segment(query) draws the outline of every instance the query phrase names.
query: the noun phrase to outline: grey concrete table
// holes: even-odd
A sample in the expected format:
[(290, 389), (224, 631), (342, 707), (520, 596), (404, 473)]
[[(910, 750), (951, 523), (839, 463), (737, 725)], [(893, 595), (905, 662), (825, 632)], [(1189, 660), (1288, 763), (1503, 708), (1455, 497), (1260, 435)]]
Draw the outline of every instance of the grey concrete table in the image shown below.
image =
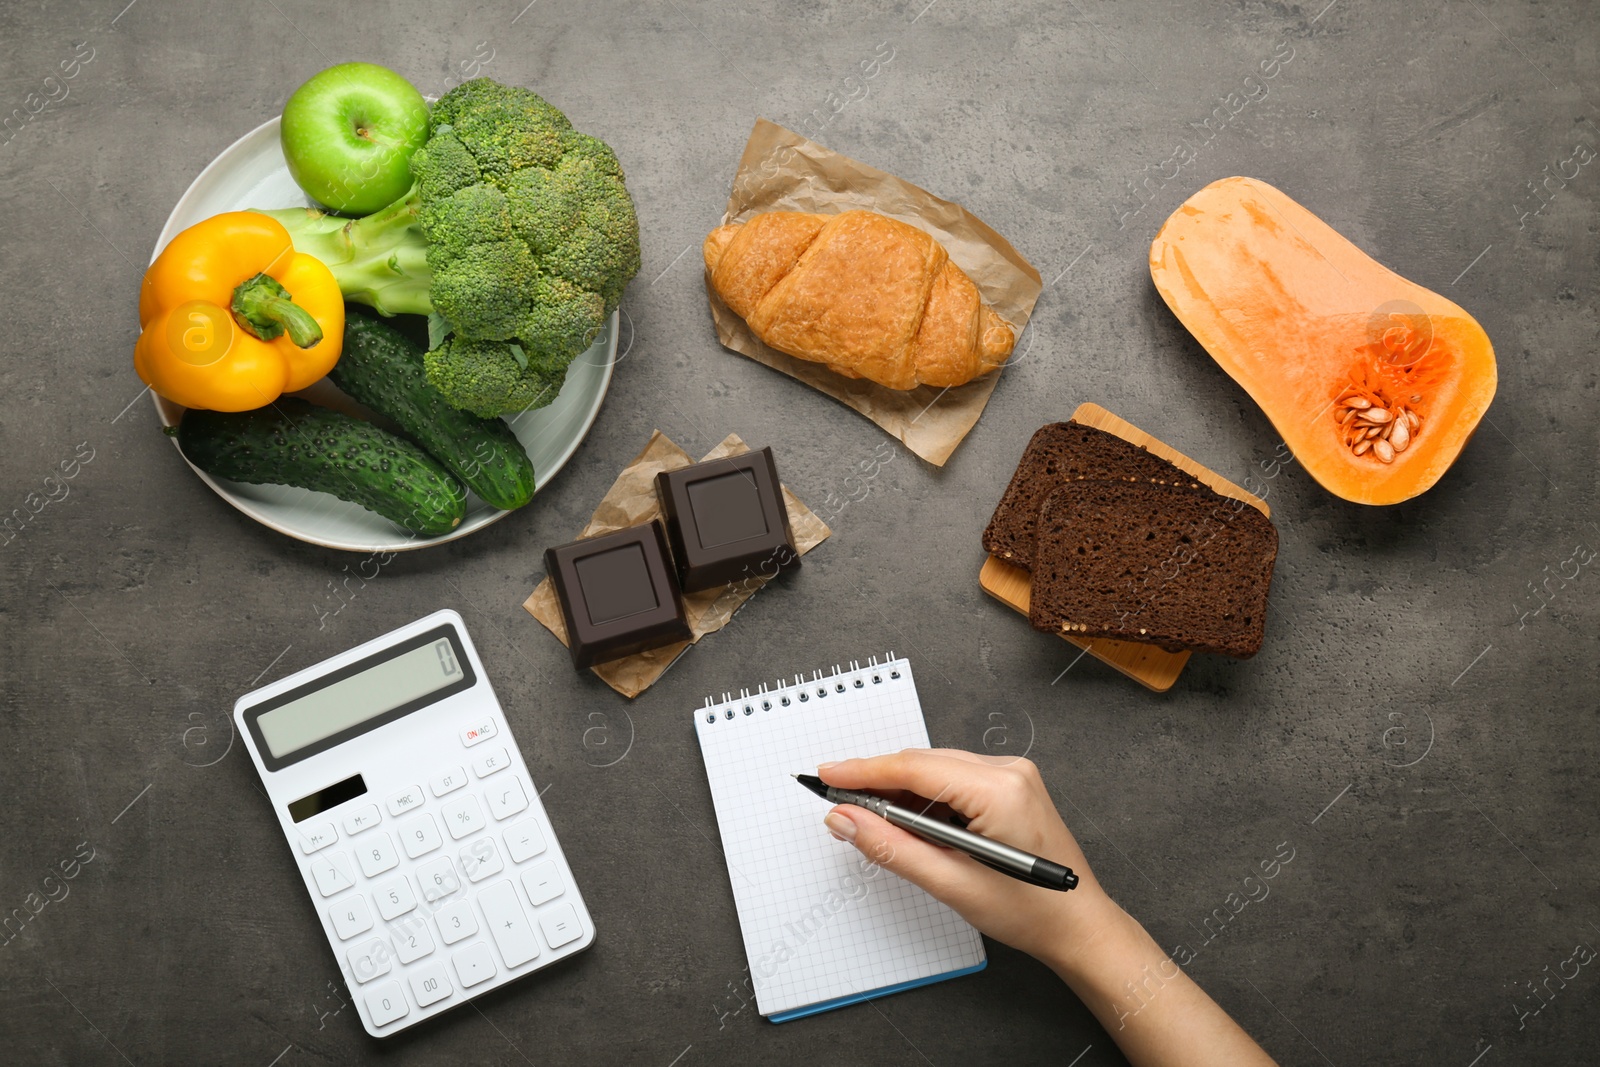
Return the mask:
[[(1600, 971), (1579, 946), (1600, 945), (1595, 770), (1600, 573), (1546, 581), (1596, 546), (1598, 169), (1569, 162), (1600, 145), (1600, 24), (1588, 3), (1197, 2), (575, 3), (569, 0), (361, 5), (100, 0), (0, 10), (3, 363), (0, 369), (1, 506), (21, 524), (4, 536), (1, 913), (25, 912), (0, 945), (0, 1058), (16, 1063), (779, 1063), (1118, 1063), (1114, 1043), (1040, 964), (996, 944), (986, 973), (793, 1024), (771, 1026), (740, 1000), (745, 963), (699, 754), (684, 714), (707, 692), (892, 647), (913, 657), (934, 741), (1034, 758), (1104, 882), (1283, 1063), (1557, 1064), (1589, 1059), (1599, 1038)], [(285, 539), (227, 508), (177, 460), (130, 368), (141, 268), (172, 204), (200, 168), (322, 66), (354, 58), (385, 63), (436, 93), (470, 69), (537, 89), (618, 150), (644, 224), (644, 268), (623, 301), (634, 339), (588, 442), (533, 506), (464, 541), (399, 558), (335, 615), (325, 615), (350, 557)], [(1024, 358), (1005, 373), (983, 420), (944, 470), (900, 452), (835, 520), (835, 537), (631, 705), (571, 666), (519, 604), (541, 575), (541, 548), (567, 539), (654, 427), (698, 453), (732, 432), (776, 448), (786, 480), (807, 501), (850, 494), (843, 481), (885, 437), (865, 419), (715, 343), (696, 260), (758, 114), (962, 203), (1013, 240), (1047, 280)], [(592, 909), (601, 935), (591, 952), (385, 1044), (364, 1036), (240, 744), (229, 745), (228, 710), (238, 695), (445, 605), (466, 615)], [(1386, 264), (1472, 310), (1497, 343), (1501, 379), (1494, 407), (1454, 469), (1423, 498), (1382, 510), (1343, 504), (1278, 455), (1271, 425), (1169, 314), (1150, 286), (1144, 256), (1157, 226), (1192, 190), (1232, 173), (1278, 184)], [(1232, 478), (1265, 484), (1283, 537), (1265, 649), (1250, 663), (1196, 656), (1173, 692), (1156, 697), (1027, 624), (979, 592), (979, 533), (1029, 433), (1086, 399), (1098, 402)], [(1293, 855), (1263, 895), (1242, 880), (1278, 853)]]

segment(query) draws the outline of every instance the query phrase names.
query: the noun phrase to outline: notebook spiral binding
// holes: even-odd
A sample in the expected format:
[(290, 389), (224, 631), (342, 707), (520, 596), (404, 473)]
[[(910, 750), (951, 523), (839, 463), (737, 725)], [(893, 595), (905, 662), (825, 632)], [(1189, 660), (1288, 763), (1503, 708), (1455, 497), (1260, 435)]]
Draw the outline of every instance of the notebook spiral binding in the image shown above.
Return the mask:
[(792, 682), (786, 683), (781, 677), (776, 680), (771, 691), (764, 682), (753, 695), (748, 689), (741, 689), (737, 695), (725, 691), (719, 701), (712, 695), (707, 695), (703, 709), (706, 723), (714, 724), (720, 716), (725, 720), (754, 715), (759, 711), (770, 711), (775, 707), (789, 707), (796, 702), (803, 704), (814, 698), (824, 700), (831, 694), (844, 694), (851, 688), (860, 689), (898, 679), (902, 676), (901, 670), (890, 665), (900, 659), (891, 649), (881, 662), (877, 656), (870, 657), (864, 668), (859, 661), (852, 660), (847, 668), (836, 664), (825, 680), (823, 670), (813, 671), (810, 680), (797, 673)]

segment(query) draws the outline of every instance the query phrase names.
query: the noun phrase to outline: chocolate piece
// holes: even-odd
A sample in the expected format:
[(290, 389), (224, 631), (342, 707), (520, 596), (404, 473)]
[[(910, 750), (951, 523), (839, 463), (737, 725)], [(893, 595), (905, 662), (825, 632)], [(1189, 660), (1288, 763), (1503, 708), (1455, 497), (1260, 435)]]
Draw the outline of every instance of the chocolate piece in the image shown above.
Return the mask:
[(665, 537), (659, 521), (545, 550), (546, 568), (559, 599), (574, 665), (579, 669), (691, 638), (679, 589), (668, 555)]
[(682, 589), (689, 593), (748, 579), (768, 577), (800, 563), (770, 447), (659, 473), (655, 481)]

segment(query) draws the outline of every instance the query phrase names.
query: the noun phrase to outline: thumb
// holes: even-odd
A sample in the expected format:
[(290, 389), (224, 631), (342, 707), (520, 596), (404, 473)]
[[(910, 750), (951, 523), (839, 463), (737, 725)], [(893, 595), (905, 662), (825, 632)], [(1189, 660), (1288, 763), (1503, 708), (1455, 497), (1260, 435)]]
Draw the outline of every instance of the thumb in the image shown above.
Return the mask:
[(840, 805), (833, 808), (823, 821), (833, 835), (852, 844), (871, 862), (922, 888), (935, 898), (963, 913), (985, 890), (986, 876), (1003, 877), (960, 853), (931, 843), (888, 822), (869, 810), (853, 805)]

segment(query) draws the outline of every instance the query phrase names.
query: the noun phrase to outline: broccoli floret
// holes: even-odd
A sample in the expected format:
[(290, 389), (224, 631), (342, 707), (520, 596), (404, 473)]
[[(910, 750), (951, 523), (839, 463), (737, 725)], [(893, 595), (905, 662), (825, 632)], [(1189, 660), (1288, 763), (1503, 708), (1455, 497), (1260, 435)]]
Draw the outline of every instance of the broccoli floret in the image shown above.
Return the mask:
[(347, 299), (371, 305), (383, 314), (413, 313), (435, 315), (435, 335), (445, 338), (427, 357), (427, 375), (453, 405), (487, 417), (544, 405), (558, 393), (568, 363), (597, 338), (641, 264), (637, 218), (616, 154), (601, 141), (574, 130), (564, 114), (531, 91), (481, 78), (458, 85), (433, 105), (431, 138), (410, 160), (415, 183), (408, 195), (367, 218), (350, 220), (299, 209), (265, 212), (286, 224), (298, 250), (319, 257), (332, 269)]
[(558, 361), (588, 348), (599, 335), (609, 314), (599, 294), (584, 289), (559, 276), (541, 276), (534, 284), (535, 300), (516, 335), (520, 338), (535, 337), (541, 339), (528, 348), (541, 361)]
[(519, 338), (519, 328), (535, 298), (534, 288), (538, 275), (533, 253), (523, 241), (509, 239), (464, 246), (444, 264), (437, 263), (430, 247), (429, 265), (434, 271), (431, 298), (434, 310), (452, 325), (456, 334), (475, 340), (513, 340)]
[(571, 357), (538, 359), (513, 343), (474, 340), (453, 336), (425, 354), (424, 363), (427, 379), (457, 407), (488, 418), (541, 408), (553, 401), (561, 387)]

